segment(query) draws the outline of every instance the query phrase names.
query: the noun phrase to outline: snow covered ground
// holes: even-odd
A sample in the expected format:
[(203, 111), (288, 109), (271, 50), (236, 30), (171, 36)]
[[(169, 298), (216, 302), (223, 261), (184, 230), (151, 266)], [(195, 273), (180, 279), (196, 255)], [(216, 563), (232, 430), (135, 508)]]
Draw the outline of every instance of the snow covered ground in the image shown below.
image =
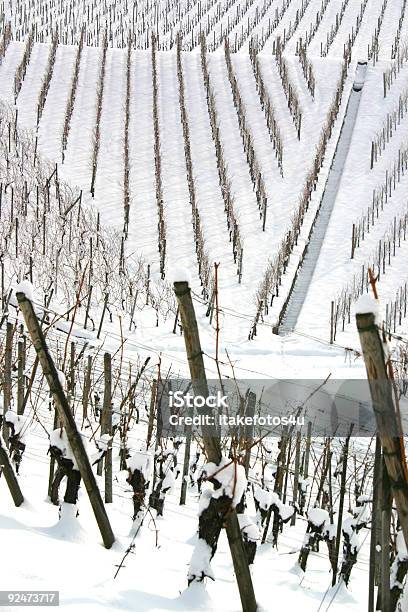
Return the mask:
[[(48, 459), (46, 453), (49, 442), (39, 424), (31, 427), (27, 441), (28, 448), (23, 461), (19, 480), (27, 501), (17, 510), (12, 504), (4, 480), (0, 478), (1, 509), (2, 563), (1, 588), (11, 590), (59, 590), (61, 610), (139, 610), (144, 612), (180, 610), (222, 610), (233, 612), (240, 610), (239, 595), (231, 568), (231, 560), (225, 533), (220, 540), (220, 545), (212, 564), (216, 580), (186, 588), (187, 570), (196, 537), (198, 501), (197, 491), (189, 491), (187, 506), (178, 506), (180, 477), (173, 493), (166, 498), (164, 516), (156, 519), (154, 510), (146, 516), (142, 529), (134, 541), (131, 533), (132, 493), (115, 461), (115, 472), (119, 476), (114, 485), (114, 503), (106, 507), (117, 540), (111, 550), (104, 550), (85, 490), (81, 490), (78, 506), (79, 516), (75, 517), (67, 504), (63, 505), (63, 515), (59, 521), (58, 509), (47, 500)], [(316, 612), (322, 602), (321, 610), (349, 610), (359, 612), (364, 608), (367, 590), (369, 530), (363, 529), (359, 536), (361, 545), (357, 565), (354, 569), (349, 590), (343, 585), (332, 588), (328, 560), (324, 543), (318, 554), (312, 554), (305, 576), (297, 567), (297, 555), (302, 543), (306, 527), (305, 519), (299, 518), (295, 527), (285, 526), (276, 550), (269, 543), (260, 547), (253, 570), (254, 585), (260, 610), (272, 611), (279, 602), (290, 610), (296, 609), (300, 600), (305, 611)], [(115, 573), (130, 543), (135, 545), (115, 579)], [(247, 513), (255, 517), (255, 510), (251, 502)], [(99, 478), (98, 482), (103, 492), (103, 479)]]
[[(131, 40), (129, 119), (129, 225), (124, 247), (127, 258), (141, 257), (151, 276), (141, 291), (132, 327), (126, 296), (105, 318), (99, 340), (95, 331), (84, 330), (83, 309), (71, 331), (79, 350), (120, 354), (135, 370), (150, 356), (146, 374), (151, 381), (160, 371), (187, 378), (189, 373), (183, 336), (175, 322), (174, 301), (164, 316), (145, 294), (149, 281), (159, 287), (157, 300), (166, 312), (171, 281), (181, 273), (190, 279), (208, 378), (219, 376), (214, 358), (218, 339), (221, 375), (246, 379), (358, 379), (366, 376), (354, 320), (358, 292), (370, 290), (366, 279), (369, 265), (379, 277), (380, 315), (394, 333), (406, 339), (407, 285), (406, 267), (408, 152), (406, 138), (408, 94), (408, 18), (404, 0), (337, 1), (307, 0), (144, 0), (134, 5), (126, 0), (31, 1), (0, 1), (0, 41), (6, 41), (5, 23), (11, 22), (12, 39), (0, 55), (0, 100), (9, 104), (19, 130), (31, 134), (40, 155), (58, 166), (58, 177), (82, 191), (82, 207), (96, 206), (102, 227), (117, 232), (119, 246), (123, 224), (124, 196), (127, 44)], [(240, 602), (225, 533), (212, 564), (216, 580), (187, 587), (187, 570), (197, 535), (198, 487), (189, 487), (186, 506), (179, 506), (181, 475), (166, 498), (164, 518), (150, 510), (136, 539), (132, 530), (132, 491), (118, 465), (119, 442), (114, 443), (114, 502), (106, 507), (117, 540), (111, 550), (104, 550), (84, 487), (80, 490), (78, 518), (66, 503), (61, 518), (47, 497), (49, 434), (54, 426), (42, 382), (37, 380), (19, 481), (26, 500), (18, 510), (12, 504), (4, 479), (0, 477), (0, 589), (59, 590), (62, 610), (239, 611)], [(347, 589), (342, 582), (331, 588), (330, 564), (324, 542), (311, 556), (304, 575), (296, 564), (307, 526), (306, 518), (298, 515), (295, 526), (285, 524), (276, 549), (270, 542), (259, 546), (252, 573), (259, 610), (299, 609), (309, 612), (363, 611), (367, 606), (370, 531), (365, 527), (359, 532), (360, 551)], [(339, 81), (345, 50), (351, 40), (351, 55), (338, 112), (299, 235), (278, 288), (274, 286), (262, 308), (255, 338), (248, 340), (257, 312), (257, 293), (270, 261), (274, 261), (292, 226)], [(209, 264), (219, 263), (219, 338), (202, 295), (194, 236), (177, 72), (176, 36), (179, 31), (195, 195)], [(200, 56), (200, 32), (204, 35), (220, 139), (243, 248), (243, 273), (239, 283), (220, 182)], [(251, 169), (230, 84), (224, 50), (224, 36), (228, 36), (232, 65), (267, 197), (266, 225), (263, 231)], [(151, 35), (157, 36), (157, 96), (163, 207), (166, 230), (165, 280), (160, 278), (158, 207), (156, 194)], [(259, 44), (259, 64), (282, 141), (283, 158), (281, 175), (250, 57), (250, 48)], [(90, 194), (103, 33), (106, 28), (108, 42), (100, 122), (100, 138), (94, 197)], [(63, 156), (62, 134), (82, 26), (84, 42), (67, 146)], [(37, 127), (38, 100), (49, 61), (53, 28), (59, 28), (59, 44), (42, 115)], [(59, 363), (70, 321), (60, 321), (50, 339), (53, 354)], [(15, 98), (15, 75), (23, 60), (31, 28), (35, 39), (19, 95)], [(309, 90), (298, 52), (302, 40), (315, 84), (314, 97)], [(146, 436), (145, 421), (131, 431), (131, 450), (137, 450)], [(302, 115), (300, 138), (288, 102), (295, 93)], [(283, 41), (287, 74), (283, 81), (279, 72), (276, 49)], [(353, 92), (353, 84), (362, 80), (358, 62), (368, 62), (362, 92)], [(370, 226), (352, 247), (352, 235), (368, 215)], [(330, 344), (332, 303), (338, 312), (334, 342)], [(372, 215), (370, 208), (383, 183), (382, 205)], [(51, 309), (63, 313), (61, 293), (53, 295)], [(279, 336), (272, 332), (290, 295)], [(101, 316), (101, 303), (90, 305), (96, 322)], [(254, 498), (250, 493), (247, 515), (255, 518)], [(373, 141), (385, 141), (373, 161)], [(392, 82), (384, 97), (384, 83), (391, 68)], [(93, 436), (85, 430), (91, 454), (95, 452)], [(182, 468), (184, 445), (177, 452), (178, 468)], [(115, 579), (117, 569), (130, 545), (132, 549)], [(307, 255), (296, 279), (298, 264), (307, 245)], [(14, 321), (16, 301), (12, 298), (9, 319)], [(116, 394), (129, 382), (124, 375)], [(398, 118), (392, 125), (387, 116), (395, 112)], [(12, 248), (2, 233), (2, 247)], [(103, 493), (105, 479), (96, 477)], [(315, 472), (320, 451), (316, 442)], [(402, 610), (408, 610), (407, 591)], [(346, 511), (353, 505), (350, 493)], [(257, 454), (253, 465), (262, 465)]]

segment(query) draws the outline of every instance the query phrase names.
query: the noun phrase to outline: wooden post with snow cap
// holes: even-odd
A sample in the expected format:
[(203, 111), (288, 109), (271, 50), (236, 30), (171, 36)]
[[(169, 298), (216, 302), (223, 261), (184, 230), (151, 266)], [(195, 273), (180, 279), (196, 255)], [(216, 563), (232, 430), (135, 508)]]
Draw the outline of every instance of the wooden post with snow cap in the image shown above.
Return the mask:
[(403, 436), (397, 417), (392, 392), (392, 381), (388, 378), (384, 345), (380, 337), (375, 318), (377, 307), (376, 301), (364, 295), (364, 300), (360, 299), (357, 307), (356, 321), (368, 378), (373, 407), (387, 471), (393, 496), (397, 507), (398, 515), (406, 544), (408, 547), (408, 473), (404, 448)]
[(34, 347), (55, 403), (59, 418), (65, 430), (72, 450), (87, 491), (102, 537), (105, 547), (110, 548), (115, 540), (105, 508), (83, 442), (82, 438), (77, 429), (76, 423), (61, 384), (56, 367), (50, 354), (41, 328), (31, 301), (22, 290), (17, 292), (16, 296)]
[[(194, 394), (206, 398), (209, 394), (197, 322), (188, 281), (175, 281), (174, 290), (178, 303), (185, 344)], [(225, 518), (225, 525), (242, 605), (243, 612), (256, 612), (257, 606), (252, 581), (241, 532), (235, 508), (231, 507)], [(219, 437), (214, 425), (202, 424), (202, 431), (203, 443), (208, 460), (216, 465), (220, 464), (222, 457), (221, 447)], [(203, 408), (198, 410), (199, 414), (209, 414), (208, 409)]]

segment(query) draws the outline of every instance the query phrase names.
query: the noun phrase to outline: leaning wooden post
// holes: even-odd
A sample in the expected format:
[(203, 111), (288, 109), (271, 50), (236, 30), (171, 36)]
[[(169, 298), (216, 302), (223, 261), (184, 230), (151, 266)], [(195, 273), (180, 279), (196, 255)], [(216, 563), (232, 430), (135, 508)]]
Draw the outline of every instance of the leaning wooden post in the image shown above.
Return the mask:
[(388, 378), (386, 369), (384, 349), (375, 320), (374, 312), (356, 313), (356, 321), (368, 378), (373, 407), (387, 471), (396, 505), (401, 526), (406, 544), (408, 547), (408, 474), (403, 443), (403, 437), (401, 436), (393, 399), (391, 382)]
[(84, 483), (106, 548), (110, 548), (115, 540), (103, 502), (81, 436), (78, 431), (74, 418), (71, 412), (54, 363), (49, 352), (42, 329), (36, 316), (31, 302), (23, 292), (17, 292), (16, 296), (34, 347), (54, 400), (58, 415), (63, 425)]
[(2, 467), (6, 482), (9, 489), (14, 502), (15, 506), (19, 507), (23, 503), (24, 499), (15, 473), (7, 453), (6, 449), (3, 448), (0, 434), (0, 467)]
[[(190, 288), (187, 282), (174, 282), (174, 290), (179, 306), (181, 323), (183, 328), (183, 334), (189, 365), (192, 385), (195, 396), (209, 397), (208, 387), (197, 323)], [(257, 610), (257, 606), (250, 572), (235, 507), (226, 516), (226, 530), (241, 600), (243, 612), (253, 612)], [(208, 460), (216, 464), (220, 463), (222, 456), (220, 441), (214, 426), (203, 424), (202, 429), (203, 442)], [(209, 413), (202, 409), (198, 412), (204, 415)]]

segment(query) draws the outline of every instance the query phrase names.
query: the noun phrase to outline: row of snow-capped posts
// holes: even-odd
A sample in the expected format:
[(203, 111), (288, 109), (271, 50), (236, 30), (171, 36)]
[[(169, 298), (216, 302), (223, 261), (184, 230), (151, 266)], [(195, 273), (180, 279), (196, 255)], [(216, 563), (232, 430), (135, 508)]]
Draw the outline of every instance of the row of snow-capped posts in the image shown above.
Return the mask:
[(18, 65), (16, 69), (14, 80), (14, 102), (16, 103), (19, 94), (24, 80), (25, 76), (31, 57), (32, 50), (34, 45), (34, 29), (33, 27), (28, 36), (22, 60)]
[[(230, 39), (229, 34), (235, 27), (231, 22), (223, 38), (227, 38), (230, 42), (231, 50), (235, 53), (240, 50), (250, 35), (254, 31), (270, 10), (273, 4), (273, 0), (264, 0), (261, 7), (256, 6), (252, 15), (248, 15), (246, 22), (242, 23), (240, 30), (234, 32), (234, 38)], [(270, 37), (274, 28), (273, 22), (278, 18), (278, 8), (275, 9), (275, 18), (271, 19), (269, 16), (267, 27), (262, 26), (260, 34), (261, 39)], [(236, 20), (236, 25), (243, 20), (238, 14), (238, 10), (237, 9)]]
[(152, 34), (151, 45), (152, 71), (153, 107), (152, 113), (153, 119), (154, 143), (155, 169), (155, 184), (156, 202), (158, 213), (158, 245), (160, 260), (160, 272), (163, 280), (165, 276), (166, 256), (166, 225), (164, 209), (161, 162), (160, 131), (159, 114), (158, 97), (159, 89), (157, 63), (157, 43), (156, 36)]
[(398, 46), (397, 54), (394, 60), (392, 61), (391, 66), (383, 71), (383, 95), (385, 99), (387, 95), (390, 90), (393, 83), (397, 78), (400, 72), (406, 64), (408, 60), (408, 43), (404, 43), (403, 45)]
[(315, 20), (311, 22), (308, 31), (307, 29), (303, 36), (304, 38), (303, 43), (305, 50), (309, 46), (317, 32), (317, 31), (324, 16), (327, 8), (331, 0), (322, 0), (321, 5), (319, 10), (316, 14)]
[(185, 100), (185, 92), (180, 35), (177, 38), (177, 74), (179, 94), (179, 102), (183, 136), (186, 170), (191, 210), (191, 218), (192, 222), (199, 277), (201, 282), (203, 298), (207, 302), (210, 298), (213, 281), (212, 274), (212, 268), (205, 242), (200, 213), (197, 203), (195, 183), (192, 161), (189, 122)]
[(107, 33), (105, 32), (100, 53), (101, 55), (96, 97), (96, 115), (93, 139), (92, 162), (92, 173), (90, 191), (93, 198), (95, 194), (95, 185), (100, 145), (100, 133), (105, 81), (107, 50), (108, 46), (107, 39)]
[(385, 306), (385, 327), (386, 331), (396, 333), (397, 326), (401, 326), (402, 320), (406, 318), (407, 314), (407, 283), (405, 282), (397, 289), (394, 300), (388, 301)]
[(0, 66), (4, 58), (7, 50), (7, 49), (12, 38), (12, 33), (11, 22), (6, 22), (8, 23), (3, 24), (3, 28), (0, 37)]
[(285, 95), (287, 100), (288, 106), (292, 119), (297, 131), (297, 134), (299, 141), (301, 136), (302, 112), (294, 84), (290, 81), (288, 66), (283, 54), (283, 45), (279, 36), (276, 40), (276, 49), (275, 58)]
[[(279, 288), (282, 282), (282, 278), (286, 271), (291, 253), (297, 244), (305, 216), (309, 208), (312, 196), (316, 188), (320, 173), (324, 160), (328, 143), (332, 135), (336, 119), (339, 113), (351, 58), (349, 51), (344, 59), (340, 77), (327, 117), (326, 123), (323, 128), (316, 149), (313, 165), (306, 178), (297, 209), (293, 215), (290, 228), (283, 239), (274, 258), (269, 261), (256, 293), (256, 300), (257, 308), (248, 338), (253, 339), (257, 332), (257, 327), (263, 316), (267, 315), (275, 297), (279, 297)], [(296, 283), (296, 273), (280, 311), (273, 329), (273, 333), (279, 333), (279, 327), (282, 322), (290, 295)], [(316, 211), (313, 223), (309, 233), (309, 240), (320, 211), (320, 205)], [(306, 252), (305, 247), (299, 261), (299, 266)]]
[(405, 18), (405, 14), (407, 2), (407, 0), (402, 0), (401, 9), (400, 15), (398, 21), (398, 27), (394, 39), (391, 49), (391, 59), (395, 59), (400, 44), (400, 40), (403, 23)]
[(130, 168), (129, 136), (130, 114), (131, 83), (132, 73), (132, 50), (131, 41), (129, 40), (126, 59), (126, 75), (125, 98), (125, 111), (124, 134), (124, 151), (123, 155), (124, 159), (123, 192), (124, 214), (124, 225), (123, 232), (125, 237), (127, 237), (128, 233), (130, 206)]
[[(378, 267), (378, 275), (381, 276), (381, 268), (384, 275), (386, 265), (391, 266), (391, 256), (396, 257), (396, 247), (401, 248), (401, 241), (405, 241), (407, 237), (408, 210), (400, 216), (394, 218), (391, 226), (379, 240), (376, 247), (375, 252), (371, 257), (373, 265)], [(365, 218), (359, 225), (353, 224), (352, 231), (351, 259), (353, 259), (357, 250), (369, 231), (369, 227), (365, 226)]]
[(361, 27), (363, 21), (365, 10), (367, 6), (368, 0), (363, 0), (360, 6), (360, 10), (356, 18), (355, 25), (352, 26), (351, 31), (348, 35), (346, 43), (343, 44), (344, 50), (344, 56), (347, 51), (351, 53), (353, 46)]
[(313, 69), (313, 65), (307, 56), (307, 49), (306, 44), (303, 43), (302, 38), (300, 38), (297, 43), (297, 50), (296, 50), (302, 69), (303, 74), (309, 91), (314, 100), (316, 82)]
[(59, 39), (58, 34), (58, 29), (53, 34), (44, 78), (43, 80), (38, 99), (37, 110), (37, 130), (39, 125), (41, 118), (45, 105), (48, 93), (52, 78), (55, 62)]
[[(198, 46), (201, 35), (208, 39), (208, 51), (214, 51), (223, 44), (225, 40), (229, 40), (234, 52), (238, 51), (243, 45), (250, 34), (253, 30), (261, 21), (272, 4), (271, 0), (264, 0), (261, 10), (257, 5), (251, 15), (250, 10), (254, 4), (254, 0), (246, 0), (238, 4), (233, 0), (228, 0), (223, 3), (217, 3), (217, 10), (213, 16), (202, 23), (192, 38), (190, 43), (189, 50)], [(235, 31), (232, 39), (229, 38), (234, 29)], [(235, 4), (235, 12), (231, 10)], [(214, 33), (210, 36), (211, 31)]]
[(388, 0), (384, 0), (380, 12), (380, 14), (377, 20), (377, 24), (373, 35), (372, 36), (371, 43), (368, 44), (368, 60), (373, 59), (373, 67), (378, 60), (379, 54), (379, 38), (384, 17), (386, 8), (387, 6)]
[[(235, 12), (230, 10), (236, 3), (232, 0), (226, 0), (225, 2), (216, 4), (217, 8), (212, 16), (208, 15), (207, 20), (200, 24), (199, 35), (204, 35), (205, 38), (210, 38), (211, 31), (214, 33), (208, 43), (208, 51), (214, 51), (222, 44), (223, 40), (229, 36), (231, 32), (245, 16), (246, 13), (253, 4), (255, 0), (246, 0), (236, 7)], [(192, 35), (189, 50), (192, 50), (193, 46), (197, 46), (197, 38)], [(226, 24), (223, 18), (226, 17)], [(186, 42), (189, 40), (186, 37)]]
[(73, 114), (78, 85), (79, 74), (84, 43), (84, 30), (82, 29), (76, 54), (71, 84), (65, 112), (64, 123), (61, 138), (62, 161), (64, 161), (66, 148), (67, 148), (72, 116)]
[(284, 33), (283, 37), (281, 41), (281, 46), (283, 52), (286, 46), (289, 41), (293, 36), (297, 30), (302, 20), (309, 5), (311, 0), (302, 0), (300, 8), (296, 12), (294, 20), (289, 22), (289, 27), (284, 29)]
[[(250, 46), (254, 46), (259, 53), (262, 50), (274, 31), (276, 29), (290, 5), (292, 0), (283, 0), (280, 8), (276, 7), (273, 19), (269, 18), (268, 21), (268, 25), (266, 28), (262, 27), (259, 33), (259, 29), (255, 34), (251, 33)], [(276, 41), (272, 40), (272, 54), (275, 54), (276, 50)], [(235, 49), (232, 42), (231, 47)], [(247, 38), (250, 33), (248, 32)], [(284, 32), (284, 38), (285, 36), (285, 30)]]
[(261, 65), (258, 55), (257, 43), (252, 38), (249, 45), (249, 55), (253, 71), (255, 77), (257, 90), (260, 101), (265, 117), (271, 141), (275, 151), (275, 155), (277, 159), (278, 166), (282, 176), (283, 176), (283, 146), (282, 139), (278, 124), (275, 115), (272, 101), (267, 88), (263, 77)]
[[(123, 8), (116, 0), (108, 5), (95, 1), (87, 3), (78, 10), (74, 1), (64, 5), (64, 9), (49, 0), (38, 6), (17, 5), (13, 10), (13, 20), (12, 29), (14, 38), (19, 41), (24, 39), (34, 23), (35, 42), (47, 42), (55, 28), (59, 29), (62, 44), (78, 44), (81, 30), (86, 26), (84, 30), (85, 44), (89, 46), (100, 46), (105, 30), (110, 45), (124, 49), (127, 44), (126, 31), (130, 34), (133, 47), (146, 50), (150, 45), (151, 35), (155, 34), (159, 50), (169, 50), (175, 45), (174, 32), (179, 32), (182, 38), (184, 50), (192, 50), (198, 46), (201, 32), (209, 39), (212, 31), (211, 47), (215, 49), (221, 45), (224, 39), (233, 33), (233, 42), (235, 50), (241, 48), (248, 36), (263, 20), (273, 4), (273, 0), (265, 0), (261, 6), (256, 6), (254, 11), (249, 10), (254, 6), (254, 0), (245, 0), (236, 6), (236, 0), (227, 0), (221, 3), (214, 0), (203, 0), (181, 4), (175, 0), (168, 1), (162, 6), (156, 3)], [(270, 37), (274, 21), (281, 16), (276, 8), (274, 20), (269, 19), (266, 28), (262, 27), (262, 36)], [(288, 5), (291, 0), (285, 0), (284, 4)]]
[[(351, 324), (351, 306), (362, 295), (369, 290), (369, 277), (367, 264), (362, 265), (361, 275), (354, 275), (352, 282), (342, 289), (338, 297), (331, 302), (330, 330), (331, 328), (330, 337), (331, 343), (336, 340), (337, 329), (341, 321), (341, 331), (344, 331), (346, 324)], [(385, 312), (384, 325), (387, 332), (395, 332), (402, 322), (407, 316), (407, 283), (405, 282), (400, 285), (395, 293), (395, 298), (386, 302), (385, 307)], [(379, 255), (379, 260), (377, 264), (372, 266), (372, 269), (377, 271), (376, 279), (378, 280), (381, 274), (381, 270), (385, 271), (385, 264), (387, 252), (384, 248)]]
[(331, 24), (330, 29), (326, 34), (326, 39), (325, 43), (321, 42), (320, 53), (321, 57), (326, 57), (330, 50), (332, 44), (338, 32), (348, 5), (349, 0), (343, 0), (340, 9), (336, 14), (335, 18), (335, 22)]
[(384, 150), (395, 134), (403, 119), (406, 115), (408, 111), (408, 88), (399, 95), (398, 102), (392, 111), (388, 112), (380, 130), (377, 131), (371, 143), (371, 155), (370, 168), (372, 169)]
[[(373, 189), (372, 196), (372, 203), (367, 207), (367, 211), (353, 224), (352, 237), (354, 240), (354, 246), (352, 250), (352, 255), (354, 255), (354, 250), (360, 243), (374, 226), (378, 220), (385, 206), (391, 198), (393, 193), (404, 176), (408, 169), (408, 147), (401, 147), (398, 151), (398, 156), (392, 165), (386, 169), (383, 181), (379, 186)], [(400, 218), (404, 226), (405, 214)]]
[[(204, 37), (202, 35), (200, 51), (202, 72), (206, 93), (207, 107), (216, 156), (220, 188), (224, 203), (224, 211), (226, 216), (230, 242), (232, 242), (234, 261), (237, 265), (237, 273), (239, 282), (241, 282), (243, 266), (243, 242), (241, 238), (240, 227), (235, 211), (235, 205), (234, 198), (231, 188), (231, 182), (224, 154), (223, 144), (222, 144), (217, 110), (214, 91), (211, 82), (210, 73), (207, 58), (206, 46)], [(214, 295), (212, 295), (212, 305)]]
[(176, 43), (177, 33), (174, 37), (174, 32), (179, 33), (181, 37), (183, 50), (191, 51), (198, 46), (201, 34), (207, 37), (213, 29), (214, 31), (213, 44), (218, 46), (222, 39), (220, 34), (216, 34), (217, 25), (234, 4), (234, 0), (228, 0), (224, 3), (218, 3), (217, 0), (207, 0), (198, 2), (196, 16), (192, 15), (188, 2), (184, 5), (178, 2), (175, 5), (177, 9), (172, 19), (162, 24), (161, 33), (159, 33), (159, 26), (156, 21), (155, 33), (159, 50), (167, 50), (174, 47)]
[(262, 173), (260, 164), (256, 154), (253, 136), (247, 119), (245, 106), (241, 96), (238, 81), (236, 77), (232, 63), (230, 50), (228, 42), (226, 38), (224, 46), (224, 52), (228, 75), (229, 80), (233, 96), (234, 104), (236, 110), (243, 146), (246, 156), (254, 191), (256, 195), (263, 231), (265, 231), (268, 199), (264, 179)]

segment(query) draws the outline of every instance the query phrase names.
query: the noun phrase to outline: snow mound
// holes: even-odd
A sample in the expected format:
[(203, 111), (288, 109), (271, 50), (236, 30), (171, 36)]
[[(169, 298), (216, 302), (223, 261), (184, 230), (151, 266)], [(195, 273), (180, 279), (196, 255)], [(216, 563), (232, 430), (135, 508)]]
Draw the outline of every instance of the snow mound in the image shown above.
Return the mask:
[(379, 305), (378, 301), (374, 299), (371, 295), (363, 294), (357, 301), (355, 307), (355, 314), (362, 314), (373, 313), (377, 321), (379, 314)]
[(236, 465), (229, 459), (223, 456), (219, 464), (211, 463), (211, 462), (202, 467), (202, 474), (209, 479), (213, 476), (222, 485), (211, 493), (215, 499), (225, 495), (232, 499), (232, 506), (235, 507), (240, 501), (247, 485), (247, 478), (246, 478), (244, 466), (240, 465)]
[(22, 280), (17, 286), (15, 290), (15, 293), (23, 293), (26, 297), (28, 299), (32, 302), (36, 301), (35, 300), (35, 293), (34, 288), (31, 282), (27, 280)]
[(317, 527), (319, 527), (325, 523), (329, 518), (329, 515), (327, 511), (323, 509), (315, 507), (316, 508), (311, 508), (308, 513), (308, 521), (310, 522)]
[(140, 471), (143, 475), (146, 481), (149, 481), (152, 463), (151, 455), (146, 452), (137, 451), (127, 460), (127, 464), (128, 468), (132, 473), (136, 470)]

